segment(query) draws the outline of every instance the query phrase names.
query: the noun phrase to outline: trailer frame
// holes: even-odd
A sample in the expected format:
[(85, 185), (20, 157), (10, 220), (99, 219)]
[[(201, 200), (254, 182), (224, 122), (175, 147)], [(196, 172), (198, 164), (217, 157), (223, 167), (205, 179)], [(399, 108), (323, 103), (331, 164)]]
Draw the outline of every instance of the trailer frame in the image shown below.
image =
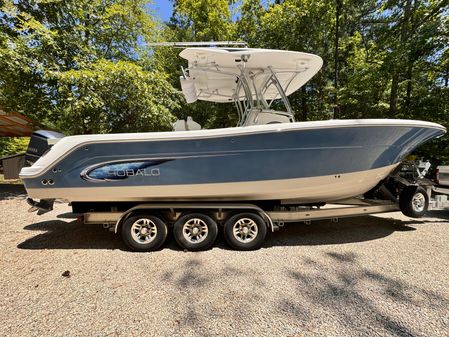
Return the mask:
[(324, 207), (318, 206), (282, 206), (268, 210), (253, 204), (239, 203), (166, 203), (145, 203), (139, 204), (123, 212), (87, 212), (82, 214), (84, 224), (101, 224), (115, 233), (119, 233), (121, 224), (132, 214), (145, 211), (156, 212), (164, 212), (169, 223), (174, 222), (184, 211), (204, 211), (213, 214), (218, 223), (222, 223), (226, 218), (229, 213), (240, 211), (251, 211), (260, 215), (265, 221), (267, 226), (272, 232), (282, 227), (285, 223), (294, 222), (300, 222), (309, 223), (313, 220), (318, 220), (331, 219), (336, 222), (340, 218), (354, 217), (359, 216), (400, 211), (398, 202), (377, 200), (366, 200), (353, 198), (348, 200), (342, 201), (337, 204), (329, 204)]

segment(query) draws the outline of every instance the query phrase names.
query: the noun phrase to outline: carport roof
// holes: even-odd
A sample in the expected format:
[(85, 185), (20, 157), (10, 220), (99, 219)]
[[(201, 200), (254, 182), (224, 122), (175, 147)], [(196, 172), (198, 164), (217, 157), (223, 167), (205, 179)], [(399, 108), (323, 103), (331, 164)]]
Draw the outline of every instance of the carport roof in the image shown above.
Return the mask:
[(34, 126), (32, 120), (16, 112), (6, 113), (0, 106), (0, 137), (27, 137), (31, 135), (34, 130)]

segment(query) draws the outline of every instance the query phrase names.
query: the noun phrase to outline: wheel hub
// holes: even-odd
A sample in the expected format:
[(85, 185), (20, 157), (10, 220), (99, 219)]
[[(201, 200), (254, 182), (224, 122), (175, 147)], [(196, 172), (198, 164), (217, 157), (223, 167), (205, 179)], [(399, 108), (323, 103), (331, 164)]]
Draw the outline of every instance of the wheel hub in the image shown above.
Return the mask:
[(193, 243), (199, 243), (205, 240), (208, 234), (208, 227), (205, 221), (199, 218), (192, 218), (185, 222), (183, 226), (183, 236), (188, 242)]
[(142, 218), (135, 221), (131, 227), (131, 235), (134, 241), (141, 244), (146, 244), (153, 241), (157, 235), (157, 228), (155, 223), (151, 220), (147, 218)]
[(238, 220), (234, 224), (233, 228), (233, 232), (234, 238), (243, 243), (248, 243), (252, 241), (257, 237), (258, 231), (258, 227), (256, 223), (253, 219), (247, 218), (242, 218)]
[(425, 206), (425, 198), (423, 194), (421, 193), (417, 193), (413, 196), (412, 201), (413, 208), (418, 212), (422, 212), (424, 210)]

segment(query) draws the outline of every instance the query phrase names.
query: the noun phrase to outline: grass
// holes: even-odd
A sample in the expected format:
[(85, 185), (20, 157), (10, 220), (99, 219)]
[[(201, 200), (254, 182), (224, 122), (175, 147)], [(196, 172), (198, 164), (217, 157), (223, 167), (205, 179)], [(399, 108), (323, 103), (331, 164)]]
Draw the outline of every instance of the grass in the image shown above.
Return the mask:
[(0, 184), (22, 184), (22, 181), (19, 179), (10, 180), (6, 180), (4, 179), (4, 175), (2, 174), (0, 174)]

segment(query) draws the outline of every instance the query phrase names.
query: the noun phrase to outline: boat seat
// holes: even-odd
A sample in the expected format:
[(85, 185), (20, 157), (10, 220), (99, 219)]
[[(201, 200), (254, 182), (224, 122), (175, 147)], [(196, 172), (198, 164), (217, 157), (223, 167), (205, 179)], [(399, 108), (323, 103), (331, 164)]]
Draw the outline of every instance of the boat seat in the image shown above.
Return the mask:
[(174, 124), (173, 122), (173, 127), (174, 131), (184, 131), (201, 130), (201, 125), (193, 120), (191, 116), (189, 116), (188, 115), (187, 120), (177, 120)]

